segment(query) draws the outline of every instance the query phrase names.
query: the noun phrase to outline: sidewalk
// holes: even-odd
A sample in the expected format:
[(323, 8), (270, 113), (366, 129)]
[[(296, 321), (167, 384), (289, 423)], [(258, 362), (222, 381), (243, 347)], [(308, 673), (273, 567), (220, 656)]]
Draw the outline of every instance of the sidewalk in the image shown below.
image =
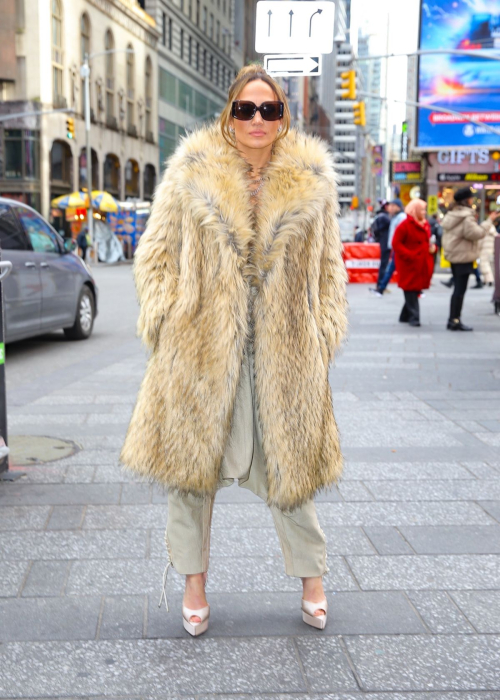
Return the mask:
[[(350, 286), (350, 340), (331, 373), (335, 408), (348, 465), (340, 487), (318, 497), (318, 515), (328, 540), (330, 573), (324, 579), (330, 607), (328, 625), (323, 633), (303, 625), (300, 612), (300, 581), (285, 576), (278, 540), (267, 506), (247, 490), (230, 487), (217, 496), (213, 519), (212, 552), (207, 592), (212, 611), (209, 632), (200, 639), (190, 639), (181, 626), (182, 577), (170, 569), (168, 587), (170, 613), (157, 607), (166, 559), (163, 538), (166, 521), (166, 494), (123, 473), (116, 460), (146, 360), (131, 323), (114, 350), (83, 359), (82, 352), (92, 352), (92, 340), (75, 348), (74, 365), (46, 367), (29, 383), (16, 367), (23, 353), (13, 350), (12, 375), (19, 379), (9, 394), (10, 435), (50, 436), (75, 441), (82, 449), (67, 459), (21, 468), (26, 477), (0, 486), (0, 700), (11, 698), (217, 699), (414, 700), (495, 700), (500, 696), (500, 318), (493, 314), (490, 289), (468, 291), (463, 320), (476, 328), (474, 334), (445, 331), (449, 293), (437, 280), (421, 302), (423, 327), (416, 329), (397, 323), (403, 295), (394, 285), (384, 298), (371, 297), (366, 286)], [(129, 266), (98, 271), (125, 300), (134, 297)], [(111, 319), (117, 310), (103, 308)]]

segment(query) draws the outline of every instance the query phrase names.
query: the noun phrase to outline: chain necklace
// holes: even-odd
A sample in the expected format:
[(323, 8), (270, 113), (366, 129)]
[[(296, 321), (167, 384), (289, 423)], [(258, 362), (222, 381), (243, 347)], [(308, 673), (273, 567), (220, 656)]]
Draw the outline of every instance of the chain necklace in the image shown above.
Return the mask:
[(250, 196), (253, 197), (257, 195), (260, 191), (262, 188), (264, 184), (264, 177), (261, 177), (256, 179), (252, 180), (252, 182), (260, 183), (256, 189), (250, 191)]

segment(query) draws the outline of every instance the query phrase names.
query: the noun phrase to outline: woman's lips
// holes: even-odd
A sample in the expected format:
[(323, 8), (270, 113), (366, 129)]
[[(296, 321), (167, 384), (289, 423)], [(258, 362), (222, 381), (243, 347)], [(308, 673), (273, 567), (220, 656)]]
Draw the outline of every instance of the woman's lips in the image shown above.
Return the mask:
[(262, 136), (266, 135), (266, 132), (262, 131), (254, 131), (250, 132), (250, 135), (255, 136)]

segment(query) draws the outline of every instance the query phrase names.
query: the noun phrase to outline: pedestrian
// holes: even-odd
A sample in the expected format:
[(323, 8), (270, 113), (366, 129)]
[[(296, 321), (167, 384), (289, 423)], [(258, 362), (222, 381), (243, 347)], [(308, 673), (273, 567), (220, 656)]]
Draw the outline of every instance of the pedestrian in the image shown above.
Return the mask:
[(182, 608), (184, 628), (193, 636), (206, 631), (209, 613), (204, 589), (208, 567), (211, 517), (216, 489), (237, 482), (265, 500), (271, 509), (284, 556), (286, 574), (303, 579), (302, 611), (304, 621), (323, 630), (328, 610), (321, 577), (326, 571), (326, 542), (316, 514), (313, 495), (340, 479), (342, 461), (328, 378), (328, 366), (346, 331), (346, 275), (337, 218), (337, 197), (333, 161), (325, 142), (290, 128), (290, 113), (284, 90), (258, 65), (243, 67), (229, 89), (229, 99), (217, 122), (187, 136), (171, 157), (135, 255), (135, 278), (140, 304), (139, 333), (152, 352), (120, 457), (127, 467), (168, 487), (167, 560), (162, 598), (170, 565), (187, 578)]
[(450, 310), (447, 328), (454, 331), (472, 331), (473, 329), (461, 322), (461, 314), (469, 277), (473, 270), (473, 264), (479, 256), (480, 242), (486, 235), (486, 230), (477, 223), (475, 213), (472, 207), (474, 194), (471, 187), (464, 187), (457, 190), (454, 195), (454, 200), (451, 204), (442, 222), (443, 236), (442, 240), (445, 258), (450, 262), (454, 283), (454, 289), (450, 303)]
[(400, 223), (406, 219), (406, 214), (404, 210), (404, 206), (401, 199), (397, 198), (388, 203), (388, 212), (390, 216), (390, 221), (388, 241), (388, 246), (390, 254), (390, 258), (384, 275), (381, 281), (375, 289), (369, 289), (378, 296), (382, 296), (384, 293), (395, 271), (395, 257), (392, 248), (392, 244), (395, 232)]
[(496, 228), (495, 223), (500, 215), (500, 212), (496, 211), (492, 211), (481, 225), (487, 233), (481, 242), (480, 253), (481, 267), (484, 279), (484, 284), (491, 287), (494, 282), (494, 277), (491, 263), (494, 253), (494, 242), (495, 238), (498, 234)]
[(433, 269), (433, 256), (437, 245), (430, 242), (431, 234), (430, 226), (426, 218), (427, 203), (420, 199), (414, 199), (405, 207), (406, 219), (400, 223), (395, 232), (392, 242), (398, 274), (398, 285), (404, 292), (405, 302), (399, 318), (400, 322), (406, 322), (411, 326), (420, 327), (419, 296), (423, 290), (429, 288)]
[(389, 244), (389, 239), (390, 217), (388, 211), (388, 202), (382, 200), (379, 210), (371, 225), (371, 229), (375, 242), (379, 243), (380, 247), (380, 263), (377, 282), (377, 290), (383, 278), (388, 264), (391, 251)]
[(82, 228), (77, 237), (76, 242), (80, 249), (80, 255), (83, 260), (86, 260), (86, 256), (88, 245), (87, 234), (88, 232), (86, 227), (82, 227)]

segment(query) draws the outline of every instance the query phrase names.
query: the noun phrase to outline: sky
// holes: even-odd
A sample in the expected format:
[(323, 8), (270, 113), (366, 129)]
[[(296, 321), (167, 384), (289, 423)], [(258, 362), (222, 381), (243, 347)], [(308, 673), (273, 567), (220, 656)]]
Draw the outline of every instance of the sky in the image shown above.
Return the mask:
[[(420, 0), (375, 0), (352, 0), (351, 23), (353, 39), (357, 34), (359, 28), (363, 29), (363, 33), (371, 35), (370, 52), (379, 54), (416, 51), (418, 42), (419, 12)], [(406, 90), (407, 59), (402, 57), (389, 59), (386, 63), (388, 71), (387, 78), (387, 93), (389, 98), (406, 100)], [(391, 135), (395, 124), (398, 134), (401, 130), (401, 125), (405, 118), (406, 109), (404, 104), (389, 102), (387, 115), (389, 132)], [(382, 93), (385, 87), (385, 79), (383, 76), (382, 85)]]

